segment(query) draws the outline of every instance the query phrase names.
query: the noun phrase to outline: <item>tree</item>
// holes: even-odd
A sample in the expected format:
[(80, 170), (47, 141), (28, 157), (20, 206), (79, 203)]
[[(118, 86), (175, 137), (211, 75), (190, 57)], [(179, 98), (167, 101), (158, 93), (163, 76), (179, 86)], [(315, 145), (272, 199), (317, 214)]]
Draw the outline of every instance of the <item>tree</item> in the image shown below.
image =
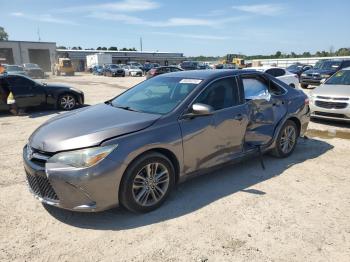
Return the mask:
[(113, 51), (118, 51), (118, 48), (114, 46), (112, 46), (108, 48), (108, 50)]
[(281, 51), (277, 51), (275, 55), (275, 58), (280, 58), (282, 55)]
[(102, 47), (101, 50), (107, 50), (107, 47)]
[(97, 47), (96, 51), (97, 50), (102, 50), (102, 48), (101, 47)]
[(58, 46), (57, 49), (68, 49), (64, 46)]
[(8, 39), (8, 35), (3, 27), (0, 26), (0, 41), (7, 41)]

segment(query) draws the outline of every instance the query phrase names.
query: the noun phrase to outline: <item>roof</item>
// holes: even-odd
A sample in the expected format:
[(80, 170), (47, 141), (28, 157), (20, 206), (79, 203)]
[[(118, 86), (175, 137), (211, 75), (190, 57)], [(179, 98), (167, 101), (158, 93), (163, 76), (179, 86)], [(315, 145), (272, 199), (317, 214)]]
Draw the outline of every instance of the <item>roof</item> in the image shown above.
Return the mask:
[(181, 71), (170, 73), (165, 74), (165, 76), (177, 77), (199, 79), (206, 79), (236, 75), (242, 72), (242, 70), (234, 69), (219, 69), (217, 70), (195, 70)]

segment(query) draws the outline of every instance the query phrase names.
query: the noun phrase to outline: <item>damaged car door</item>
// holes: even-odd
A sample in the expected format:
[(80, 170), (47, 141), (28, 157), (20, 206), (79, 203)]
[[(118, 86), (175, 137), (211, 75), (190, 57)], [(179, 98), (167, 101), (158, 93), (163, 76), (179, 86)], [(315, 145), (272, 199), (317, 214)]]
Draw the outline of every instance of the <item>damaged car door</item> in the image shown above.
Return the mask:
[[(183, 138), (184, 160), (185, 173), (190, 173), (196, 170), (206, 169), (221, 163), (224, 163), (234, 158), (234, 156), (241, 153), (243, 149), (243, 140), (248, 122), (248, 111), (240, 96), (239, 87), (235, 77), (227, 77), (213, 82), (203, 89), (203, 90), (191, 104), (187, 113), (179, 120)], [(204, 114), (197, 114), (193, 112), (198, 107), (202, 107), (207, 108), (208, 112)]]
[(249, 121), (245, 137), (245, 144), (248, 148), (266, 145), (272, 140), (275, 130), (279, 123), (287, 113), (287, 104), (283, 97), (286, 91), (276, 83), (272, 81), (265, 74), (256, 74), (247, 74), (240, 76), (240, 83), (243, 87), (245, 100), (249, 107)]

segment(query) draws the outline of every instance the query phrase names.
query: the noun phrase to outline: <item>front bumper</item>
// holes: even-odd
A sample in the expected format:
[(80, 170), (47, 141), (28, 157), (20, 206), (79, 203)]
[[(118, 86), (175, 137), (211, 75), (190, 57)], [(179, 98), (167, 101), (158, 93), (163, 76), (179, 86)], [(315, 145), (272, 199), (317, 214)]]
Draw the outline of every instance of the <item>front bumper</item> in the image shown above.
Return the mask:
[(316, 99), (311, 99), (310, 103), (311, 115), (312, 118), (326, 119), (350, 122), (350, 100), (348, 101), (336, 101), (327, 99), (323, 99), (315, 98)]
[(107, 158), (98, 164), (89, 168), (70, 168), (59, 166), (56, 164), (49, 164), (35, 158), (31, 159), (28, 158), (27, 147), (26, 145), (23, 150), (23, 157), (24, 167), (30, 192), (43, 203), (65, 209), (75, 211), (92, 212), (101, 211), (118, 206), (118, 189), (122, 174), (118, 170), (119, 164)]
[(320, 85), (323, 78), (319, 77), (313, 77), (301, 76), (300, 79), (300, 84), (315, 85)]

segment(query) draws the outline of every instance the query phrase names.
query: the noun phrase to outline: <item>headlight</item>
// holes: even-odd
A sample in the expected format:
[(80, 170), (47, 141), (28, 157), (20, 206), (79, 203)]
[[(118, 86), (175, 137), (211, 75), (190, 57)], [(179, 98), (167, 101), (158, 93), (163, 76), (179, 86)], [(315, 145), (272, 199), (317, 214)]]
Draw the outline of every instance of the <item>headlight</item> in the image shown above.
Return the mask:
[(302, 74), (300, 75), (304, 77), (308, 75), (306, 73), (302, 73)]
[(324, 74), (323, 75), (322, 73), (321, 78), (326, 78), (330, 77), (330, 75)]
[(111, 145), (107, 146), (90, 148), (79, 150), (59, 153), (51, 157), (46, 163), (58, 163), (78, 168), (86, 168), (95, 165), (101, 161), (109, 155), (118, 145)]

